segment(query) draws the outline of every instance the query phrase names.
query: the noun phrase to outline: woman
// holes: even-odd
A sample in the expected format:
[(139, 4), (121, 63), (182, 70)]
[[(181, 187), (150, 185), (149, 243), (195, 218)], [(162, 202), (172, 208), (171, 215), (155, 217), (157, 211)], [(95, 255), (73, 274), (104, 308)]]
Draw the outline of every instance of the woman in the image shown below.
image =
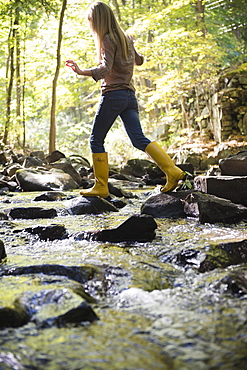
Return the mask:
[(108, 185), (108, 158), (104, 148), (104, 141), (107, 134), (117, 117), (120, 116), (126, 131), (134, 147), (146, 152), (156, 163), (166, 175), (167, 183), (160, 191), (167, 192), (172, 190), (178, 185), (178, 181), (184, 178), (184, 172), (174, 164), (170, 157), (166, 153), (156, 142), (152, 142), (147, 138), (143, 134), (139, 118), (138, 106), (132, 81), (134, 66), (143, 64), (144, 57), (135, 50), (132, 38), (123, 31), (117, 21), (111, 8), (106, 4), (102, 2), (96, 2), (90, 5), (88, 13), (88, 19), (90, 27), (94, 36), (99, 65), (97, 67), (86, 69), (80, 69), (76, 63), (72, 60), (67, 60), (66, 65), (72, 68), (74, 72), (79, 75), (92, 77), (95, 81), (102, 80), (101, 86), (102, 94), (99, 106), (95, 116), (94, 122), (90, 138), (90, 145), (92, 153), (95, 182), (93, 187), (89, 189), (84, 189), (79, 193), (84, 196), (97, 196), (105, 198), (109, 196)]

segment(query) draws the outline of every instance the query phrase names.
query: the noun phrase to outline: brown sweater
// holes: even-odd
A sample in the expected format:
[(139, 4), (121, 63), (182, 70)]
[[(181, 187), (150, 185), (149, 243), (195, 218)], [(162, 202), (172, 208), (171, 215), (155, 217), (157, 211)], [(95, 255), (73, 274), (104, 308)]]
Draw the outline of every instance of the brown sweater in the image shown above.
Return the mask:
[(124, 89), (129, 89), (135, 92), (135, 89), (132, 83), (132, 79), (134, 67), (135, 64), (139, 65), (143, 64), (144, 59), (143, 56), (136, 52), (133, 42), (129, 37), (130, 56), (128, 60), (125, 60), (122, 56), (121, 52), (114, 41), (110, 38), (109, 34), (106, 34), (103, 39), (102, 48), (101, 60), (98, 66), (94, 68), (91, 68), (93, 79), (96, 81), (102, 79), (101, 88), (103, 94), (109, 91), (112, 91)]

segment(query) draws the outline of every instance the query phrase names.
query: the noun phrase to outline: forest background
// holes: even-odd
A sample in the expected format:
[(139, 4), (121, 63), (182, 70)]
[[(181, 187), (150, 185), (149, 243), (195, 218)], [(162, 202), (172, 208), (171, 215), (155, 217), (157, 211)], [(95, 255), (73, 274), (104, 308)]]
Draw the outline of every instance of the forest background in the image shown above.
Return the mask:
[[(65, 155), (78, 154), (89, 157), (89, 136), (93, 119), (100, 96), (100, 82), (96, 83), (92, 78), (79, 77), (64, 64), (67, 59), (74, 59), (82, 69), (96, 66), (96, 59), (94, 43), (86, 18), (87, 9), (91, 1), (83, 0), (0, 0), (0, 86), (0, 149), (12, 148), (18, 150), (43, 150), (46, 154), (56, 149), (62, 151)], [(155, 134), (158, 128), (165, 125), (169, 127), (164, 145), (168, 147), (171, 143), (187, 141), (188, 132), (198, 129), (198, 123), (196, 119), (193, 126), (188, 128), (183, 120), (184, 101), (188, 96), (190, 90), (203, 84), (209, 86), (216, 83), (219, 73), (224, 69), (246, 62), (247, 55), (247, 13), (246, 0), (114, 0), (106, 1), (113, 9), (123, 29), (134, 38), (136, 49), (145, 56), (145, 64), (135, 68), (134, 82), (137, 90), (142, 126), (145, 133), (150, 139), (156, 139)], [(131, 146), (120, 121), (118, 119), (106, 139), (106, 149), (110, 154), (111, 162), (121, 163), (132, 157), (136, 158), (142, 155)]]

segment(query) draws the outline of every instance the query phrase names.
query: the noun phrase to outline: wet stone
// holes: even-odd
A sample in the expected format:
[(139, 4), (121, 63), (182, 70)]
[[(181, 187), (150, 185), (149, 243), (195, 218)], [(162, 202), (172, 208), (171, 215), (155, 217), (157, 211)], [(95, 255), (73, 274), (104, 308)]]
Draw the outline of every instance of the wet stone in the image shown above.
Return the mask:
[(120, 187), (115, 186), (109, 182), (108, 185), (110, 194), (115, 195), (113, 196), (121, 198), (123, 197), (127, 199), (133, 198), (137, 198), (138, 197), (134, 194), (130, 192), (124, 190)]
[(6, 253), (4, 244), (2, 240), (0, 240), (0, 262), (7, 257), (7, 254)]
[[(206, 246), (206, 250), (184, 249), (174, 255), (162, 257), (162, 255), (160, 258), (162, 262), (166, 262), (172, 263), (179, 266), (187, 268), (194, 268), (202, 273), (206, 272), (211, 271), (217, 268), (225, 268), (229, 266), (235, 265), (242, 264), (247, 262), (247, 240), (242, 240), (242, 241), (226, 243), (221, 243), (219, 244)], [(245, 280), (245, 286), (247, 290), (247, 285)]]
[(234, 295), (239, 297), (243, 295), (247, 294), (247, 271), (235, 271), (233, 272), (232, 272), (223, 279), (221, 280), (219, 285), (223, 284), (226, 285), (226, 291)]
[(56, 201), (60, 200), (67, 199), (67, 198), (66, 194), (62, 192), (50, 191), (51, 192), (46, 192), (42, 194), (35, 197), (34, 200), (35, 201)]
[(28, 323), (30, 319), (30, 317), (28, 313), (19, 301), (18, 299), (13, 303), (13, 307), (4, 307), (0, 308), (0, 329), (11, 327), (15, 328), (20, 327)]
[(57, 325), (59, 327), (63, 327), (69, 324), (79, 324), (83, 322), (93, 322), (97, 320), (99, 320), (99, 318), (94, 311), (91, 306), (86, 303), (87, 302), (82, 302), (79, 306), (70, 310), (64, 314), (59, 316), (58, 317), (54, 319), (53, 323)]
[(0, 220), (7, 220), (8, 218), (7, 214), (4, 212), (0, 212)]
[(65, 202), (65, 206), (66, 206), (69, 213), (74, 215), (89, 214), (100, 214), (106, 212), (118, 212), (118, 209), (113, 205), (105, 199), (97, 197), (85, 197), (81, 196), (69, 200)]
[(84, 232), (76, 234), (75, 237), (78, 240), (88, 240), (108, 242), (113, 242), (132, 241), (143, 242), (152, 241), (155, 237), (155, 229), (157, 228), (157, 224), (152, 216), (146, 215), (133, 215), (116, 228), (114, 229), (106, 229), (101, 231), (95, 232)]
[(181, 251), (181, 252), (171, 256), (169, 256), (165, 258), (161, 258), (162, 262), (167, 262), (175, 264), (184, 267), (190, 267), (199, 268), (200, 266), (200, 261), (202, 257), (202, 255), (200, 251), (191, 249), (185, 249)]
[(25, 231), (33, 235), (38, 235), (41, 240), (61, 240), (67, 238), (68, 236), (66, 229), (64, 226), (65, 225), (52, 225), (48, 226), (40, 226), (27, 228), (23, 231)]
[(73, 280), (82, 284), (93, 278), (96, 272), (96, 268), (89, 266), (70, 266), (51, 264), (43, 264), (41, 265), (37, 265), (18, 267), (17, 268), (3, 269), (0, 272), (0, 276), (17, 276), (21, 275), (40, 274), (55, 276), (64, 276), (69, 279)]
[(191, 193), (191, 191), (180, 191), (178, 192), (166, 193), (162, 193), (149, 197), (141, 207), (141, 213), (151, 215), (158, 218), (185, 218), (186, 214), (184, 211), (184, 206), (181, 200)]
[(193, 192), (186, 197), (183, 201), (184, 205), (184, 210), (187, 216), (194, 217), (198, 218), (201, 223), (220, 223), (218, 222), (233, 223), (247, 219), (247, 207), (237, 204), (233, 203), (229, 200), (217, 197), (216, 196), (199, 192)]
[(201, 272), (211, 271), (217, 268), (225, 268), (229, 266), (234, 265), (242, 264), (247, 262), (247, 239), (242, 241), (226, 243), (222, 243), (214, 246), (210, 246), (206, 253), (206, 257), (200, 265), (198, 271)]
[(46, 209), (39, 207), (17, 207), (10, 210), (9, 215), (12, 219), (29, 219), (48, 218), (53, 218), (57, 216), (57, 211), (54, 209)]

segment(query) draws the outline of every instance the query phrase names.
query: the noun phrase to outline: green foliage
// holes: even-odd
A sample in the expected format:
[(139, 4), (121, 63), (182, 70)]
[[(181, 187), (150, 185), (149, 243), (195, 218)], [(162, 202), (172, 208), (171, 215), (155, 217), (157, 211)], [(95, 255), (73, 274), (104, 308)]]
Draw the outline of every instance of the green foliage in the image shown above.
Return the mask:
[[(235, 63), (243, 61), (246, 55), (247, 32), (245, 0), (221, 1), (205, 0), (204, 23), (199, 27), (195, 11), (195, 2), (190, 0), (179, 0), (159, 1), (143, 0), (136, 2), (108, 2), (114, 10), (123, 28), (134, 37), (136, 49), (145, 55), (145, 64), (136, 68), (134, 80), (136, 86), (144, 132), (150, 137), (158, 125), (168, 125), (169, 137), (167, 143), (171, 143), (179, 134), (184, 125), (181, 110), (182, 102), (192, 88), (196, 89), (204, 84), (212, 84), (219, 71)], [(8, 75), (6, 78), (6, 60), (8, 53), (8, 46), (7, 42), (14, 11), (18, 8), (20, 13), (20, 22), (18, 28), (21, 45), (21, 84), (23, 89), (24, 103), (22, 121), (25, 125), (27, 145), (33, 149), (42, 149), (47, 151), (50, 119), (51, 97), (51, 90), (56, 64), (56, 49), (59, 11), (61, 6), (61, 0), (0, 0), (0, 17), (1, 21), (0, 40), (0, 121), (4, 125), (6, 108), (5, 104)], [(85, 16), (90, 1), (68, 0), (68, 6), (66, 10), (61, 55), (62, 62), (57, 89), (57, 149), (68, 153), (75, 152), (79, 154), (89, 153), (88, 142), (90, 130), (100, 94), (100, 83), (95, 84), (94, 79), (79, 77), (63, 63), (68, 59), (75, 59), (82, 68), (96, 66), (94, 44)], [(122, 157), (128, 157), (128, 150), (133, 155), (139, 155), (131, 146), (121, 127), (121, 123), (117, 121), (107, 140), (108, 151), (121, 152)], [(14, 144), (18, 135), (20, 141), (23, 134), (21, 125), (17, 126), (15, 115), (15, 106), (16, 92), (14, 87), (12, 93), (10, 140)], [(207, 32), (204, 38), (201, 28), (205, 28)], [(121, 156), (113, 155), (121, 162)]]

